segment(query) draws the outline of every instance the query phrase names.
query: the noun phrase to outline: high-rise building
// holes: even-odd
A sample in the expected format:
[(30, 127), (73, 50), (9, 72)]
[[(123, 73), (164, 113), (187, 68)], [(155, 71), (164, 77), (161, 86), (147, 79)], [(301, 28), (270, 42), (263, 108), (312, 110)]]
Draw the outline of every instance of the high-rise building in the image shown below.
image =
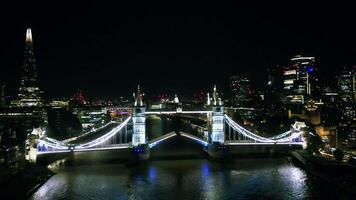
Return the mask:
[(1, 93), (0, 106), (5, 106), (5, 84), (4, 83), (0, 83), (0, 91)]
[(315, 65), (315, 57), (304, 57), (299, 55), (291, 58), (291, 64), (284, 68), (283, 75), (283, 87), (286, 98), (287, 103), (300, 103), (304, 104), (305, 100), (311, 99), (318, 100), (320, 97), (320, 87), (317, 67)]
[(355, 64), (352, 68), (352, 72), (353, 82), (353, 89), (354, 97), (354, 101), (356, 104), (356, 66)]
[(266, 71), (267, 71), (267, 78), (265, 86), (264, 95), (264, 100), (269, 104), (273, 104), (279, 101), (280, 101), (281, 81), (281, 70), (279, 66), (278, 65), (273, 67), (268, 67)]
[(246, 107), (250, 107), (252, 103), (254, 92), (253, 92), (250, 80), (246, 75), (237, 75), (230, 77), (231, 100), (231, 102), (233, 106)]
[(353, 72), (351, 69), (345, 68), (344, 68), (338, 76), (337, 78), (337, 82), (340, 100), (343, 102), (352, 102), (354, 98), (354, 84), (353, 86), (354, 79)]
[(355, 109), (356, 109), (354, 97), (354, 78), (355, 80), (354, 70), (351, 68), (344, 68), (341, 72), (337, 77), (337, 81), (339, 98), (338, 107), (340, 112), (344, 117), (349, 118), (355, 118), (356, 113)]
[(72, 113), (71, 111), (61, 108), (50, 108), (52, 109), (48, 109), (48, 128), (47, 135), (54, 138), (59, 139), (65, 139), (67, 138), (76, 136), (81, 133), (83, 129), (80, 120), (77, 115), (74, 115), (77, 113)]
[(43, 104), (41, 96), (42, 91), (39, 89), (38, 82), (38, 76), (37, 72), (35, 59), (31, 29), (27, 29), (25, 42), (24, 59), (23, 67), (22, 72), (22, 76), (20, 84), (18, 96), (19, 98), (19, 107), (42, 106), (42, 103)]

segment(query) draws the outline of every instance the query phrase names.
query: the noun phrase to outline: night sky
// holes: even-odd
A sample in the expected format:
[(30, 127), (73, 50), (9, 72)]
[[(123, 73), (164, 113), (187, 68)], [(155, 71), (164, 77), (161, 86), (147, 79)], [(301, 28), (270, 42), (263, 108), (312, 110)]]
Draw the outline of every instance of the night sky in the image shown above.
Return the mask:
[(228, 3), (212, 4), (205, 2), (184, 4), (177, 2), (169, 4), (132, 2), (132, 4), (112, 3), (101, 3), (93, 1), (71, 3), (46, 1), (38, 3), (27, 1), (27, 3), (13, 3), (9, 5), (2, 4), (0, 8), (0, 36), (2, 41), (0, 48), (0, 81), (7, 83), (9, 95), (15, 95), (20, 79), (26, 27), (32, 27), (33, 37), (41, 88), (47, 97), (71, 96), (79, 87), (90, 97), (107, 97), (130, 96), (137, 84), (141, 84), (146, 93), (157, 94), (163, 92), (190, 95), (196, 91), (210, 89), (214, 83), (223, 88), (227, 88), (227, 80), (230, 75), (244, 73), (250, 74), (257, 86), (261, 86), (266, 68), (277, 64), (284, 66), (293, 55), (300, 54), (316, 57), (317, 63), (323, 74), (330, 76), (347, 65), (356, 65), (356, 15), (352, 5), (313, 4), (296, 1), (289, 4), (265, 4), (245, 5)]

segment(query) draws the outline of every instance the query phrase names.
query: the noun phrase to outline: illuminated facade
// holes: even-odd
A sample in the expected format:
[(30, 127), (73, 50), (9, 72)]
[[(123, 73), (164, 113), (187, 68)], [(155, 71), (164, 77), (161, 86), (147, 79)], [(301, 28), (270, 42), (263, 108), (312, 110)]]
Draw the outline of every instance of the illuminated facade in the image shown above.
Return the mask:
[(315, 57), (304, 57), (299, 55), (291, 58), (291, 65), (284, 68), (283, 75), (283, 86), (284, 92), (287, 98), (288, 103), (300, 103), (304, 104), (305, 101), (309, 99), (313, 99), (315, 100), (319, 98), (320, 94), (320, 88), (318, 76), (318, 71), (315, 65)]
[(217, 143), (224, 144), (225, 140), (224, 127), (224, 111), (221, 98), (220, 99), (216, 90), (216, 86), (214, 86), (214, 88), (211, 101), (209, 98), (210, 98), (208, 95), (208, 103), (207, 101), (208, 106), (212, 106), (211, 123), (211, 139), (212, 143)]
[(342, 115), (343, 116), (350, 119), (355, 118), (356, 114), (356, 109), (354, 96), (355, 92), (355, 73), (354, 69), (345, 68), (338, 76), (337, 79), (338, 90), (339, 98), (338, 106), (339, 110)]
[(36, 68), (35, 57), (34, 53), (32, 36), (31, 29), (27, 29), (25, 43), (24, 60), (22, 72), (22, 76), (20, 84), (18, 96), (19, 98), (18, 106), (24, 107), (35, 106), (42, 106), (42, 102), (41, 93), (42, 93), (38, 86), (38, 76)]
[(145, 113), (145, 107), (143, 103), (143, 92), (142, 94), (138, 85), (138, 87), (137, 94), (134, 93), (134, 97), (135, 101), (134, 102), (132, 118), (133, 124), (132, 143), (133, 147), (138, 146), (142, 144), (146, 144), (145, 124), (145, 118), (146, 120)]
[(344, 102), (352, 102), (354, 99), (354, 80), (353, 80), (355, 75), (354, 75), (352, 70), (350, 69), (345, 68), (338, 76), (337, 79), (339, 96), (341, 101)]

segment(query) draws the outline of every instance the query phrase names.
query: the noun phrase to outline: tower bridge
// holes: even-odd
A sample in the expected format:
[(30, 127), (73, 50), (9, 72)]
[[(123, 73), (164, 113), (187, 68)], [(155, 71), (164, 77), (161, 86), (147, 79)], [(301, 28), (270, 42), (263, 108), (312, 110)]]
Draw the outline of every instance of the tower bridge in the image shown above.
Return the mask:
[[(299, 148), (305, 147), (304, 130), (305, 124), (301, 122), (297, 122), (291, 126), (291, 130), (278, 134), (272, 137), (263, 137), (245, 128), (236, 122), (225, 113), (221, 98), (219, 96), (215, 86), (214, 87), (212, 97), (208, 94), (206, 110), (192, 111), (178, 109), (174, 111), (147, 111), (143, 99), (144, 96), (139, 87), (136, 93), (134, 93), (134, 102), (132, 108), (132, 113), (120, 123), (110, 122), (99, 129), (105, 128), (109, 125), (114, 126), (105, 133), (89, 141), (83, 142), (78, 138), (84, 137), (89, 134), (94, 137), (96, 133), (94, 132), (85, 133), (80, 136), (61, 141), (50, 138), (38, 131), (33, 131), (29, 136), (27, 142), (27, 150), (26, 157), (31, 162), (36, 162), (37, 156), (41, 155), (79, 152), (102, 151), (124, 149), (129, 152), (129, 159), (138, 160), (146, 160), (150, 158), (150, 151), (163, 142), (175, 137), (184, 137), (201, 145), (203, 150), (211, 157), (222, 158), (229, 156), (229, 149), (233, 149), (236, 147), (245, 148), (247, 147), (260, 148), (294, 147)], [(207, 121), (207, 132), (203, 135), (195, 135), (180, 131), (167, 133), (159, 137), (148, 139), (146, 135), (146, 117), (149, 115), (167, 115), (184, 114), (193, 114), (206, 115)], [(128, 126), (132, 132), (130, 139), (128, 138)]]

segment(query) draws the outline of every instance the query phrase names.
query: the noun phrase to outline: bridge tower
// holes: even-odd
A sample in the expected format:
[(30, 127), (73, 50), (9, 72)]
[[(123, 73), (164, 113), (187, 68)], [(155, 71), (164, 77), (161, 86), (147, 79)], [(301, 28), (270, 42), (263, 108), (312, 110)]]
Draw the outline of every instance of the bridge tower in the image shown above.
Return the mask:
[(25, 158), (28, 162), (32, 164), (36, 164), (37, 156), (37, 146), (38, 140), (42, 134), (42, 132), (41, 128), (33, 128), (33, 131), (29, 134), (27, 136), (26, 145), (26, 149)]
[(133, 129), (132, 138), (133, 156), (134, 160), (147, 160), (149, 157), (149, 148), (147, 143), (145, 127), (146, 116), (145, 115), (145, 106), (143, 102), (143, 98), (144, 94), (140, 90), (140, 86), (138, 86), (136, 95), (135, 93), (133, 94), (134, 98), (134, 103), (132, 113)]
[(292, 140), (294, 141), (291, 142), (302, 142), (303, 146), (303, 149), (306, 149), (307, 145), (306, 140), (307, 142), (307, 140), (306, 136), (310, 135), (305, 133), (308, 130), (304, 129), (307, 127), (305, 123), (303, 122), (296, 121), (291, 127), (291, 134), (295, 133), (293, 132), (298, 132), (302, 131), (303, 133), (304, 134), (302, 134), (298, 137)]
[(225, 145), (224, 119), (224, 108), (223, 103), (216, 89), (215, 85), (213, 91), (211, 100), (208, 94), (207, 106), (212, 108), (212, 112), (211, 116), (208, 116), (209, 126), (209, 135), (208, 140), (209, 144), (207, 148), (207, 151), (210, 156), (219, 158), (227, 156), (227, 148)]

